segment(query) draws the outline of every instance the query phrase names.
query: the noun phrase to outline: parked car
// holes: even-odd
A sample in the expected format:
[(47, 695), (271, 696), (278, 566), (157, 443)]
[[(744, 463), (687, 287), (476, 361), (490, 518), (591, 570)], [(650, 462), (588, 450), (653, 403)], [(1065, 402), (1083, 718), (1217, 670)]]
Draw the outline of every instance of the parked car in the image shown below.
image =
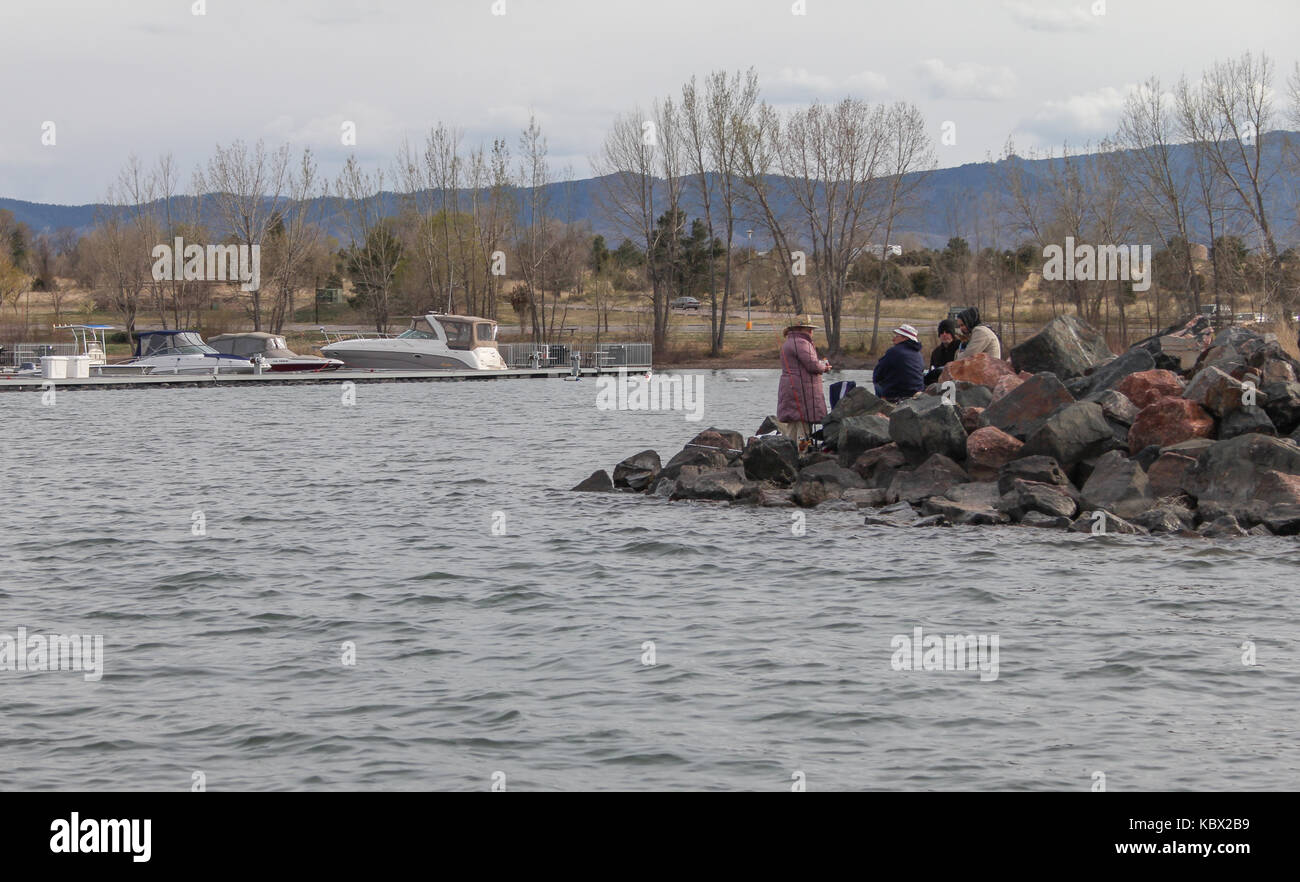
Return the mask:
[(699, 300), (693, 297), (683, 296), (674, 299), (670, 304), (672, 309), (699, 311), (701, 305)]

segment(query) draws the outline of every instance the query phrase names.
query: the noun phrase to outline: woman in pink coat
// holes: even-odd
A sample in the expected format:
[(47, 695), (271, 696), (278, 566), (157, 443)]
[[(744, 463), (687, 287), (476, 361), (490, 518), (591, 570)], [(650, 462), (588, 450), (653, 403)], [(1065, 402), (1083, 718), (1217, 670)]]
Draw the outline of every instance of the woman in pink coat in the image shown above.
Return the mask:
[(781, 349), (782, 371), (779, 384), (777, 418), (783, 434), (797, 442), (811, 435), (812, 425), (823, 421), (827, 413), (827, 409), (821, 383), (821, 375), (830, 370), (830, 363), (819, 357), (811, 337), (815, 326), (805, 316), (796, 319), (795, 323), (785, 329), (785, 339)]

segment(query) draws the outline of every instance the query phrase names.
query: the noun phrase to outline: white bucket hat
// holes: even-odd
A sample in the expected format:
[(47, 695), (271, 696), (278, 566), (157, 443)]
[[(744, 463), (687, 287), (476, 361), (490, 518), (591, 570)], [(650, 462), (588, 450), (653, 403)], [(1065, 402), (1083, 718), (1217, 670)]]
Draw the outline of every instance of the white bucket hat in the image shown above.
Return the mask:
[(919, 335), (915, 328), (909, 324), (903, 324), (893, 330), (894, 334), (902, 336), (914, 342), (919, 342)]

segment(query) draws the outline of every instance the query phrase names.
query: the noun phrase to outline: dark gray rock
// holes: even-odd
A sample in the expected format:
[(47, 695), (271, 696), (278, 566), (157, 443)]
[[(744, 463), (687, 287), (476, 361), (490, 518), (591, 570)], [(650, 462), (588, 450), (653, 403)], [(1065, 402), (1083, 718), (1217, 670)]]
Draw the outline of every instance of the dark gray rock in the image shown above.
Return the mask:
[(1140, 347), (1130, 349), (1113, 360), (1099, 367), (1087, 377), (1088, 383), (1082, 391), (1076, 391), (1074, 387), (1070, 387), (1076, 398), (1084, 398), (1114, 387), (1125, 377), (1131, 374), (1156, 368), (1155, 360), (1150, 352)]
[(796, 503), (804, 507), (813, 507), (829, 499), (839, 499), (845, 489), (865, 489), (865, 482), (856, 472), (844, 468), (833, 462), (823, 462), (808, 467), (800, 471), (799, 476), (794, 485), (792, 496)]
[(757, 487), (751, 488), (740, 469), (726, 469), (696, 472), (692, 470), (684, 470), (676, 481), (671, 499), (696, 499), (718, 501), (730, 501), (738, 499), (750, 492), (757, 493)]
[(1075, 400), (1055, 374), (1043, 372), (1033, 376), (987, 407), (982, 415), (984, 425), (993, 426), (1023, 441), (1057, 408)]
[(1058, 462), (1054, 458), (1046, 456), (1031, 456), (1009, 462), (1000, 469), (997, 482), (999, 494), (1004, 494), (1011, 490), (1016, 480), (1055, 485), (1065, 487), (1070, 486), (1070, 481)]
[(1203, 451), (1185, 477), (1186, 488), (1198, 501), (1199, 508), (1207, 501), (1235, 504), (1249, 503), (1257, 497), (1260, 486), (1271, 470), (1288, 475), (1300, 475), (1300, 448), (1285, 440), (1253, 433), (1219, 441)]
[(676, 480), (684, 467), (690, 466), (706, 470), (723, 469), (729, 464), (728, 456), (715, 448), (694, 448), (688, 447), (674, 455), (662, 469), (659, 473), (659, 477)]
[(941, 496), (955, 484), (969, 482), (969, 476), (956, 462), (941, 454), (934, 454), (914, 471), (898, 471), (888, 490), (887, 497), (889, 501), (906, 501), (914, 504), (933, 496)]
[(1289, 435), (1300, 428), (1300, 382), (1274, 382), (1263, 385), (1257, 400), (1261, 404), (1280, 435)]
[(851, 488), (843, 491), (841, 498), (846, 501), (851, 502), (858, 508), (878, 508), (884, 506), (887, 501), (887, 490), (878, 488), (855, 489)]
[(1126, 519), (1133, 519), (1153, 505), (1154, 501), (1145, 472), (1138, 463), (1125, 457), (1117, 451), (1111, 451), (1101, 456), (1088, 479), (1081, 489), (1084, 507), (1106, 510)]
[(617, 488), (625, 488), (640, 492), (653, 484), (661, 469), (661, 459), (655, 450), (645, 450), (627, 458), (616, 465), (613, 474), (613, 485)]
[(1091, 533), (1098, 529), (1100, 534), (1109, 535), (1117, 534), (1126, 535), (1145, 535), (1148, 531), (1137, 525), (1120, 518), (1113, 513), (1102, 510), (1084, 511), (1071, 525), (1072, 532)]
[(783, 435), (752, 438), (747, 445), (741, 459), (742, 464), (746, 477), (755, 481), (767, 481), (782, 487), (791, 486), (797, 478), (799, 461), (798, 451), (794, 443)]
[(1066, 468), (1086, 458), (1098, 456), (1115, 446), (1114, 435), (1099, 404), (1087, 400), (1065, 405), (1053, 412), (1027, 439), (1021, 451), (1022, 456), (1041, 455), (1050, 456)]
[(795, 507), (796, 505), (792, 497), (791, 489), (764, 487), (759, 489), (757, 496), (757, 505), (764, 507)]
[(613, 483), (608, 473), (604, 470), (597, 470), (579, 484), (572, 488), (571, 492), (614, 492)]
[(923, 396), (902, 401), (894, 410), (890, 419), (890, 433), (892, 439), (909, 462), (919, 464), (934, 454), (941, 454), (955, 461), (965, 460), (966, 454), (966, 435), (956, 406), (944, 404), (941, 397)]
[(1027, 511), (1019, 522), (1021, 526), (1043, 528), (1068, 529), (1072, 523), (1069, 517), (1051, 515), (1037, 511)]
[(891, 443), (889, 418), (876, 414), (847, 416), (839, 421), (836, 447), (839, 465), (849, 468), (860, 455), (868, 450)]
[(1108, 419), (1129, 428), (1138, 416), (1139, 408), (1126, 396), (1117, 390), (1108, 388), (1089, 395), (1087, 400), (1091, 400), (1101, 405), (1104, 414)]
[(1039, 333), (1012, 349), (1010, 353), (1012, 365), (1018, 371), (1027, 371), (1031, 373), (1050, 372), (1063, 379), (1077, 378), (1115, 358), (1101, 333), (1075, 316), (1063, 315), (1050, 320)]
[(1270, 506), (1264, 513), (1260, 522), (1273, 534), (1281, 536), (1291, 536), (1300, 535), (1300, 505), (1287, 503)]
[(1159, 505), (1137, 515), (1132, 520), (1134, 524), (1142, 527), (1152, 533), (1177, 533), (1192, 529), (1195, 521), (1194, 513), (1186, 507), (1181, 505), (1171, 503)]
[(1041, 483), (1016, 479), (1009, 490), (1001, 496), (995, 508), (1007, 514), (1015, 521), (1021, 521), (1028, 512), (1036, 511), (1054, 517), (1072, 518), (1078, 508), (1076, 501), (1061, 485)]
[(1226, 440), (1250, 433), (1257, 433), (1270, 436), (1276, 436), (1278, 431), (1264, 409), (1257, 406), (1243, 406), (1233, 411), (1219, 423), (1219, 440)]
[(1209, 522), (1203, 523), (1197, 531), (1200, 535), (1210, 538), (1238, 538), (1248, 535), (1233, 515), (1223, 515)]
[(897, 471), (904, 468), (909, 464), (895, 443), (865, 451), (853, 464), (852, 469), (859, 474), (870, 487), (887, 489)]

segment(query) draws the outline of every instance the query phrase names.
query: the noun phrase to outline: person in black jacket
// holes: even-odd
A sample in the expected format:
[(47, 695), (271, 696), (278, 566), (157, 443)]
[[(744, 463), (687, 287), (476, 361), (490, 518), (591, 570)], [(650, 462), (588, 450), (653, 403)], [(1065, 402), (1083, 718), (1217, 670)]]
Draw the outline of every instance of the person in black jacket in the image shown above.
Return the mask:
[(876, 395), (891, 402), (896, 402), (920, 392), (924, 387), (923, 375), (925, 371), (921, 345), (915, 328), (907, 323), (893, 330), (893, 344), (879, 360), (873, 369), (873, 378)]
[(924, 375), (924, 383), (928, 385), (937, 382), (944, 366), (956, 358), (961, 342), (957, 335), (957, 325), (952, 319), (945, 319), (938, 324), (937, 334), (940, 344), (933, 349), (930, 359), (930, 370)]

